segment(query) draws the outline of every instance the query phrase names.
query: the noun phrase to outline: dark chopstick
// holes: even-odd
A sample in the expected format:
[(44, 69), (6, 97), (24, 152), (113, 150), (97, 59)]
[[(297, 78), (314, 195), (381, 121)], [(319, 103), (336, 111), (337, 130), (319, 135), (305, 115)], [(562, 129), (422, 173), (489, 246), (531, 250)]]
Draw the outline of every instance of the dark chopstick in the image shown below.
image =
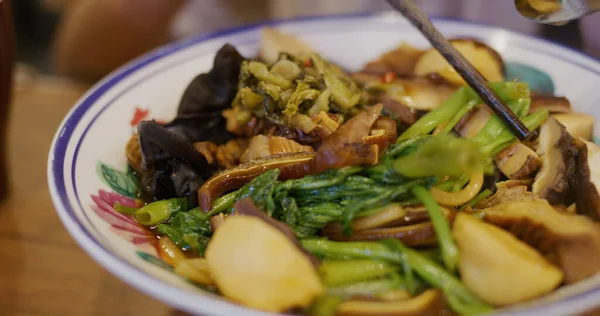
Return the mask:
[(435, 27), (419, 7), (414, 4), (412, 0), (388, 0), (388, 3), (398, 11), (414, 25), (428, 40), (431, 44), (475, 91), (482, 99), (509, 127), (516, 136), (521, 140), (526, 140), (530, 138), (532, 134), (519, 118), (518, 118), (489, 87), (486, 80), (451, 44)]

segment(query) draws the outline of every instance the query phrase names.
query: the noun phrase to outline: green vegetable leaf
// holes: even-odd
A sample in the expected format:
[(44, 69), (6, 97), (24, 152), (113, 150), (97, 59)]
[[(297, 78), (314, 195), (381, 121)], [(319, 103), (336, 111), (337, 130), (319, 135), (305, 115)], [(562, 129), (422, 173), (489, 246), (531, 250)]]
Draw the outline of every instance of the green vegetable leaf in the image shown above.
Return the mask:
[(319, 96), (320, 92), (315, 89), (311, 89), (309, 85), (303, 82), (298, 82), (295, 90), (289, 99), (287, 103), (283, 112), (288, 118), (290, 118), (295, 115), (298, 111), (300, 104), (305, 101), (310, 100), (315, 100)]
[(489, 157), (483, 153), (477, 143), (472, 141), (448, 135), (433, 135), (416, 150), (408, 155), (397, 158), (393, 163), (393, 167), (397, 173), (403, 176), (411, 178), (417, 178), (433, 176), (440, 177), (449, 176), (458, 177), (465, 174), (469, 174), (477, 169), (483, 169), (484, 164), (489, 161)]
[(198, 208), (195, 208), (186, 212), (179, 212), (174, 215), (173, 216), (168, 224), (159, 224), (156, 228), (159, 234), (167, 235), (175, 244), (185, 250), (190, 250), (199, 255), (203, 255), (209, 240), (212, 232), (208, 216)]
[(283, 212), (283, 222), (289, 226), (293, 227), (297, 225), (299, 216), (300, 216), (300, 212), (298, 207), (294, 198), (290, 197), (284, 197), (281, 201), (281, 205)]
[(184, 233), (197, 232), (204, 235), (210, 235), (212, 232), (208, 216), (198, 208), (196, 208), (186, 212), (180, 212), (174, 215), (169, 224), (178, 229)]
[(263, 211), (267, 210), (270, 198), (271, 200), (275, 189), (275, 185), (280, 173), (280, 169), (271, 169), (262, 174), (251, 181), (238, 190), (235, 199), (236, 202), (246, 197), (250, 197), (256, 206)]
[(312, 175), (306, 176), (300, 179), (293, 180), (289, 180), (291, 183), (291, 189), (296, 190), (305, 190), (318, 189), (332, 186), (340, 183), (345, 180), (348, 176), (360, 172), (364, 169), (359, 166), (352, 166), (350, 167), (346, 167), (339, 169), (332, 169), (328, 170), (316, 175)]

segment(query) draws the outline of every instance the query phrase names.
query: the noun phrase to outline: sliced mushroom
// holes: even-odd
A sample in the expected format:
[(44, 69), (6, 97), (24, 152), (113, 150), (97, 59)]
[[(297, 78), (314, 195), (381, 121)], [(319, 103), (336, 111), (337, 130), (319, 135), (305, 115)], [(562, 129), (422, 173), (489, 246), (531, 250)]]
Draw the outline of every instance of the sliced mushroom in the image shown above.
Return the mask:
[(482, 209), (494, 206), (502, 203), (514, 201), (530, 201), (536, 198), (534, 194), (528, 191), (528, 185), (521, 183), (522, 184), (514, 183), (514, 185), (506, 186), (499, 186), (497, 183), (497, 191), (493, 195), (477, 204), (473, 209)]
[(215, 174), (210, 178), (197, 190), (199, 205), (203, 211), (209, 212), (215, 198), (229, 191), (238, 189), (259, 175), (270, 169), (281, 168), (281, 173), (280, 178), (283, 180), (293, 178), (298, 178), (307, 174), (305, 167), (306, 163), (310, 161), (315, 157), (315, 153), (294, 153), (259, 159), (249, 163), (242, 164), (238, 166)]
[(356, 115), (342, 125), (333, 133), (324, 139), (319, 147), (315, 157), (311, 162), (310, 169), (312, 173), (318, 173), (330, 169), (354, 165), (369, 164), (377, 164), (379, 157), (379, 150), (377, 145), (368, 144), (363, 141), (363, 137), (368, 136), (374, 124), (380, 117), (383, 105), (379, 104), (370, 107), (364, 111)]
[(341, 241), (374, 241), (391, 238), (399, 239), (404, 244), (408, 246), (431, 246), (437, 243), (436, 235), (431, 222), (425, 222), (416, 224), (404, 226), (383, 228), (377, 228), (358, 231), (353, 232), (350, 236), (346, 235), (343, 231), (335, 231), (323, 230), (323, 233), (332, 240)]
[(314, 52), (314, 49), (306, 43), (294, 36), (277, 30), (272, 28), (267, 27), (262, 29), (259, 52), (260, 58), (269, 64), (276, 63), (280, 53), (288, 53), (299, 58), (308, 58), (308, 56)]
[[(460, 39), (451, 41), (453, 46), (482, 74), (485, 79), (493, 82), (504, 80), (503, 72), (504, 68), (504, 64), (499, 54), (489, 46), (475, 40)], [(432, 48), (422, 55), (415, 66), (414, 73), (418, 76), (424, 76), (428, 74), (436, 73), (452, 83), (456, 85), (467, 85), (459, 74), (448, 63), (441, 54)]]
[(551, 261), (561, 268), (565, 276), (565, 282), (572, 283), (584, 279), (600, 271), (600, 227), (590, 219), (584, 216), (558, 212), (544, 200), (535, 200), (535, 201), (503, 203), (484, 210), (485, 221), (499, 226), (508, 230), (520, 239), (537, 249)]
[(542, 158), (543, 163), (540, 172), (538, 173), (532, 186), (532, 192), (542, 198), (547, 200), (554, 205), (558, 204), (569, 205), (574, 201), (574, 191), (569, 180), (577, 171), (576, 163), (577, 149), (574, 138), (568, 133), (565, 127), (553, 118), (549, 118), (541, 126), (540, 131), (538, 149), (538, 153)]
[(516, 142), (496, 155), (494, 159), (496, 165), (502, 172), (506, 176), (510, 179), (518, 180), (530, 178), (541, 166), (541, 159), (534, 151), (522, 143), (520, 142)]
[(409, 299), (391, 302), (369, 301), (364, 301), (352, 300), (341, 303), (337, 308), (336, 315), (339, 316), (430, 316), (450, 314), (441, 291), (437, 289), (430, 289), (415, 297)]
[(388, 95), (395, 100), (407, 106), (412, 109), (426, 111), (430, 111), (437, 108), (455, 92), (455, 88), (445, 84), (435, 83), (428, 79), (416, 78), (412, 79), (398, 79), (391, 84), (397, 84), (401, 89), (396, 90), (388, 89)]
[(560, 114), (556, 114), (552, 116), (558, 121), (565, 126), (567, 130), (573, 137), (578, 138), (582, 138), (588, 141), (592, 139), (595, 120), (594, 116), (582, 113), (564, 113)]
[[(397, 203), (392, 203), (383, 207), (373, 214), (365, 217), (358, 218), (352, 221), (352, 229), (354, 232), (359, 231), (377, 228), (385, 228), (403, 226), (421, 223), (429, 220), (429, 216), (424, 206), (412, 207), (403, 207)], [(334, 222), (328, 224), (324, 229), (324, 231), (339, 233), (343, 231), (343, 227), (340, 223)], [(442, 210), (449, 219), (450, 217), (450, 211), (443, 207)]]
[(489, 119), (493, 114), (486, 106), (481, 106), (466, 115), (459, 123), (454, 129), (464, 138), (470, 139), (475, 137), (483, 128), (487, 123)]
[(384, 112), (388, 115), (404, 125), (409, 126), (415, 123), (419, 118), (418, 111), (407, 106), (401, 103), (386, 95), (385, 95), (378, 99), (384, 106)]
[(364, 71), (367, 72), (382, 75), (388, 72), (392, 72), (401, 76), (408, 76), (412, 75), (416, 63), (423, 53), (423, 51), (415, 48), (403, 42), (400, 46), (384, 54), (376, 60), (368, 63), (365, 67)]
[(552, 113), (568, 113), (572, 112), (569, 100), (564, 97), (560, 97), (545, 95), (532, 95), (531, 97), (530, 112), (534, 112), (541, 109), (545, 109)]
[(214, 234), (208, 245), (206, 252), (206, 259), (211, 273), (217, 286), (224, 296), (250, 307), (273, 312), (280, 312), (298, 307), (302, 308), (309, 306), (319, 295), (324, 290), (317, 273), (312, 263), (298, 247), (280, 230), (274, 227), (258, 217), (250, 216), (229, 216)]
[(455, 87), (443, 79), (430, 76), (423, 78), (419, 77), (407, 78), (396, 78), (388, 82), (383, 82), (381, 76), (370, 73), (362, 72), (352, 74), (353, 78), (364, 84), (365, 88), (371, 94), (372, 102), (384, 102), (385, 99), (389, 99), (406, 106), (411, 109), (429, 111), (438, 107), (451, 95), (456, 91)]
[[(334, 240), (345, 241), (353, 241), (380, 240), (388, 238), (395, 238), (400, 240), (405, 244), (409, 246), (427, 246), (435, 244), (437, 240), (433, 226), (429, 220), (428, 214), (424, 207), (414, 208), (403, 208), (396, 204), (392, 204), (373, 215), (354, 220), (352, 224), (353, 228), (353, 233), (350, 237), (343, 232), (343, 227), (338, 223), (331, 223), (322, 230), (323, 234)], [(455, 212), (449, 210), (449, 209), (442, 207), (442, 211), (447, 220), (451, 222)]]
[(378, 118), (373, 125), (369, 135), (362, 138), (362, 139), (365, 144), (378, 145), (379, 154), (381, 154), (387, 150), (390, 145), (396, 142), (397, 136), (397, 129), (395, 121), (387, 117), (382, 116)]
[(458, 213), (453, 226), (453, 234), (460, 251), (459, 270), (463, 281), (468, 289), (487, 303), (499, 306), (512, 304), (528, 300), (550, 292), (560, 284), (563, 277), (562, 272), (551, 264), (535, 249), (524, 243), (508, 232), (464, 213)]
[(596, 220), (600, 220), (600, 146), (582, 139), (579, 145), (578, 170), (578, 174), (572, 178), (572, 185), (575, 189), (576, 209), (578, 213), (585, 214)]

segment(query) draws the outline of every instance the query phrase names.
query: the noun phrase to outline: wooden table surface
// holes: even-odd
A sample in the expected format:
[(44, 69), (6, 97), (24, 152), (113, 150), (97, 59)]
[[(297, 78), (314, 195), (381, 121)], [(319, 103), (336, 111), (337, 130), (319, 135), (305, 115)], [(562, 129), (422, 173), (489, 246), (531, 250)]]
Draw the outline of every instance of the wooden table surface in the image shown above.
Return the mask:
[(61, 79), (40, 77), (23, 79), (22, 73), (15, 86), (9, 130), (9, 168), (10, 182), (8, 199), (0, 204), (0, 315), (185, 315), (141, 293), (124, 283), (102, 268), (80, 249), (64, 228), (55, 211), (49, 195), (46, 173), (46, 166), (49, 148), (56, 129), (69, 109), (88, 87), (87, 85), (71, 83)]

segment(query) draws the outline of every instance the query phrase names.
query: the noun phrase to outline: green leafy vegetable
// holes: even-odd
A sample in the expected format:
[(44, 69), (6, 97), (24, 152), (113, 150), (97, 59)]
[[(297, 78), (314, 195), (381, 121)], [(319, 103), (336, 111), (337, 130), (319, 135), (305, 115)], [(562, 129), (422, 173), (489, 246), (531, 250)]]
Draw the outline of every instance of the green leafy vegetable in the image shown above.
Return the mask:
[(299, 107), (302, 102), (309, 100), (315, 100), (319, 96), (320, 92), (315, 89), (311, 89), (309, 85), (302, 82), (298, 82), (295, 90), (291, 96), (286, 104), (285, 109), (283, 112), (288, 118), (288, 119), (298, 112)]
[(275, 189), (275, 185), (280, 173), (280, 169), (271, 169), (252, 180), (236, 192), (234, 203), (249, 196), (257, 207), (262, 210), (266, 210), (269, 203), (269, 199), (271, 199)]
[(291, 186), (290, 189), (297, 190), (310, 190), (319, 189), (336, 185), (340, 183), (346, 179), (349, 175), (355, 174), (363, 170), (363, 168), (359, 166), (352, 166), (338, 169), (334, 169), (328, 170), (316, 175), (312, 175), (306, 176), (300, 179), (292, 180), (289, 182)]
[(393, 161), (393, 167), (397, 173), (405, 177), (412, 178), (417, 178), (435, 176), (440, 178), (447, 176), (459, 177), (465, 174), (471, 174), (474, 170), (483, 169), (483, 165), (489, 161), (488, 156), (482, 153), (477, 143), (472, 141), (448, 135), (438, 135), (434, 136), (430, 136), (420, 147), (409, 154), (398, 158)]
[(269, 71), (268, 67), (264, 64), (256, 61), (250, 61), (247, 65), (249, 72), (258, 79), (263, 81), (267, 83), (273, 84), (278, 86), (285, 90), (291, 88), (293, 84), (291, 81), (278, 74)]
[(264, 97), (253, 92), (252, 89), (248, 88), (249, 87), (245, 87), (241, 89), (240, 88), (239, 93), (241, 100), (240, 100), (244, 106), (250, 109), (254, 109), (256, 107), (264, 101)]
[(209, 240), (212, 233), (209, 220), (209, 216), (203, 212), (199, 208), (195, 208), (186, 212), (179, 212), (174, 215), (168, 223), (158, 225), (157, 230), (159, 234), (167, 235), (175, 244), (185, 250), (190, 250), (199, 255), (203, 255)]
[(311, 117), (322, 112), (336, 114), (339, 123), (359, 113), (363, 107), (362, 92), (358, 85), (350, 76), (334, 65), (327, 62), (317, 55), (312, 55), (309, 63), (288, 54), (280, 54), (279, 58), (274, 64), (270, 65), (257, 61), (244, 61), (241, 65), (237, 94), (232, 104), (235, 111), (235, 119), (241, 124), (246, 124), (253, 117), (264, 119), (278, 125), (286, 125), (310, 133), (314, 124)]

